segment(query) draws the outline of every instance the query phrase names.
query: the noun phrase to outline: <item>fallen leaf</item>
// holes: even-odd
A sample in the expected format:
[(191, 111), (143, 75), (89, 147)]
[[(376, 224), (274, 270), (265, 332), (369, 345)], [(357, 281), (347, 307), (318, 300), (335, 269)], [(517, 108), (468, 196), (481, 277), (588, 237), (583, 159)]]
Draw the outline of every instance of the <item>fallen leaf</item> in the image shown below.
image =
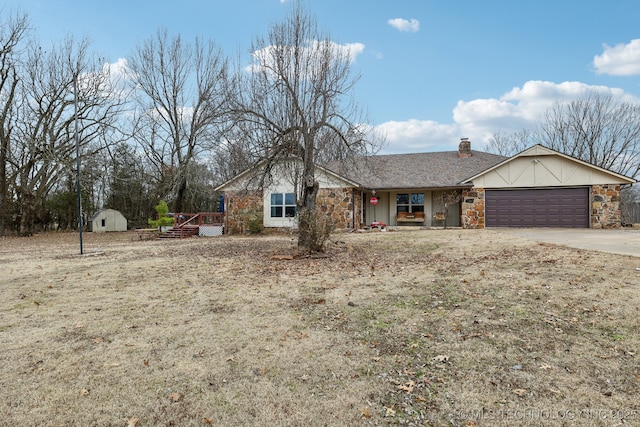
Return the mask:
[(81, 395), (79, 396), (86, 396), (90, 394), (90, 391), (87, 389), (82, 389), (79, 394)]
[(433, 358), (434, 361), (445, 363), (449, 360), (449, 356), (445, 355), (438, 355)]
[(203, 421), (206, 424), (211, 425), (213, 420), (210, 418), (204, 418)]
[(169, 399), (174, 402), (179, 402), (182, 398), (182, 397), (179, 393), (175, 392), (171, 393), (168, 396)]
[(526, 395), (529, 392), (525, 389), (514, 389), (512, 392), (518, 396), (522, 397)]
[(104, 338), (100, 337), (97, 337), (92, 340), (93, 343), (97, 344), (102, 343), (104, 342)]
[(372, 417), (372, 413), (371, 409), (367, 406), (360, 408), (361, 417), (364, 418), (370, 418)]
[(149, 359), (144, 359), (143, 362), (144, 366), (149, 366)]
[(386, 411), (385, 417), (391, 417), (395, 416), (396, 412), (393, 408), (387, 407), (385, 407)]
[(263, 367), (259, 368), (257, 368), (253, 370), (254, 375), (259, 376), (263, 376), (267, 374), (268, 370), (267, 368)]
[(421, 395), (417, 395), (419, 396), (416, 396), (416, 401), (421, 402), (427, 402), (427, 399)]
[(413, 381), (409, 381), (405, 383), (397, 386), (398, 389), (405, 391), (408, 393), (412, 393), (415, 386), (415, 382)]
[(127, 420), (127, 427), (135, 427), (139, 420), (140, 419), (136, 417), (132, 417), (128, 419)]

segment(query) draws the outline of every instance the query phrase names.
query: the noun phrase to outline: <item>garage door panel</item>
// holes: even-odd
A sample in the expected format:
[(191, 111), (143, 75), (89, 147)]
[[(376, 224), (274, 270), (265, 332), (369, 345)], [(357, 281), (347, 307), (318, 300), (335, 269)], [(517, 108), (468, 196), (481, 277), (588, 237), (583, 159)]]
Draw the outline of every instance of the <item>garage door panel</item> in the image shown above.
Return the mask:
[(587, 186), (579, 188), (531, 189), (505, 190), (485, 190), (485, 219), (487, 227), (556, 227), (589, 228), (589, 190)]

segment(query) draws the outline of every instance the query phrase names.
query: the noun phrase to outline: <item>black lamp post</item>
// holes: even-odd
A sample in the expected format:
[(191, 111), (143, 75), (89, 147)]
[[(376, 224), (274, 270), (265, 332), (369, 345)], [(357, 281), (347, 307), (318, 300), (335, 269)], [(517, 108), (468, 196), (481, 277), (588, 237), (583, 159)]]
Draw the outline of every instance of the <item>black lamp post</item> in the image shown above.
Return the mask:
[(74, 120), (75, 134), (76, 156), (77, 178), (78, 220), (80, 254), (83, 255), (83, 224), (82, 211), (81, 194), (80, 171), (81, 162), (80, 159), (80, 148), (78, 130), (78, 85), (77, 83), (78, 75), (77, 71), (74, 75), (73, 85), (74, 83)]

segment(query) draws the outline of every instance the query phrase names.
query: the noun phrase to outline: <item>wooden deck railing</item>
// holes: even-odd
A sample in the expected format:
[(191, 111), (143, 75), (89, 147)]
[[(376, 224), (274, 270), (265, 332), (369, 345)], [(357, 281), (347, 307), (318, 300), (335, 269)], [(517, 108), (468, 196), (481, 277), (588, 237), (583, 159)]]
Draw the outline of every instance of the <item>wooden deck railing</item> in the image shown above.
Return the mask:
[(174, 213), (174, 227), (182, 228), (186, 226), (195, 226), (218, 225), (223, 225), (224, 214), (220, 212), (202, 212), (198, 213)]

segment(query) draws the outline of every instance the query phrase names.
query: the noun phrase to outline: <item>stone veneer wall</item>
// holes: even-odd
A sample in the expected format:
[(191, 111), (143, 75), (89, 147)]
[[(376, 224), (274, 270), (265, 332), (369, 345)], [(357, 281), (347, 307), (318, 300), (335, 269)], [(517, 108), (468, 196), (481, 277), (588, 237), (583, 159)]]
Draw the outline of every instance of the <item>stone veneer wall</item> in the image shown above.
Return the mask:
[(472, 188), (474, 189), (462, 190), (461, 211), (461, 227), (467, 229), (479, 229), (485, 227), (485, 191), (481, 188)]
[(262, 191), (227, 191), (225, 194), (226, 203), (225, 222), (225, 234), (235, 234), (242, 233), (247, 229), (246, 220), (246, 215), (244, 210), (247, 208), (256, 207), (261, 220), (262, 219), (263, 201)]
[(592, 228), (617, 228), (621, 227), (621, 219), (622, 219), (620, 203), (620, 198), (621, 186), (613, 184), (605, 184), (603, 185), (593, 185), (591, 191), (592, 206), (591, 219), (591, 224)]
[(360, 228), (361, 192), (355, 191), (350, 187), (345, 188), (340, 188), (320, 189), (318, 195), (316, 205), (319, 211), (329, 216), (333, 221), (337, 229), (349, 229), (354, 228), (354, 215), (355, 217), (355, 228)]
[[(355, 214), (355, 229), (361, 227), (361, 193), (349, 187), (348, 188), (326, 189), (320, 189), (318, 194), (316, 206), (319, 211), (329, 216), (334, 222), (337, 229), (352, 229), (354, 225), (353, 219)], [(225, 222), (225, 233), (230, 234), (234, 234), (243, 233), (247, 228), (245, 215), (243, 213), (244, 208), (257, 207), (261, 214), (264, 208), (263, 201), (263, 196), (261, 191), (245, 191), (235, 192), (227, 191), (225, 195), (227, 202), (227, 206)]]

